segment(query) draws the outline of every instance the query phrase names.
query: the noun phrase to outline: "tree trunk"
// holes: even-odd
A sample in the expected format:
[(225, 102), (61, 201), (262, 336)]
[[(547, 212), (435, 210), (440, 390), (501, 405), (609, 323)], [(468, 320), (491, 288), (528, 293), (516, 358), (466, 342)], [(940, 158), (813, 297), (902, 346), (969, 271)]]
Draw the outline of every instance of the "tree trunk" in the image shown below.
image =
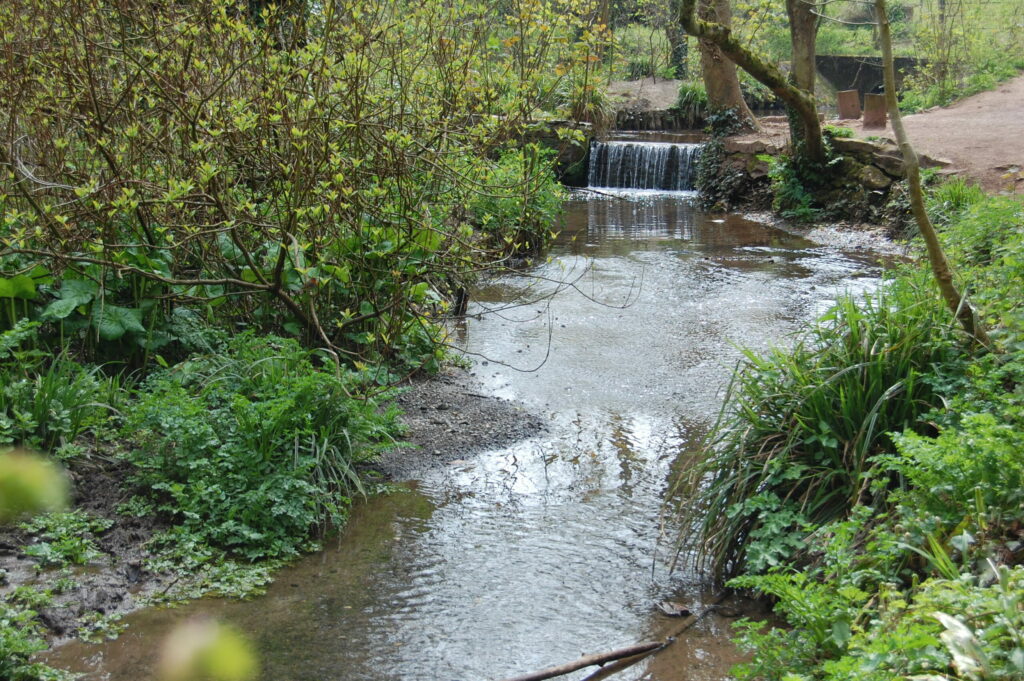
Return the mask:
[(687, 65), (686, 60), (688, 49), (686, 42), (686, 34), (683, 29), (675, 19), (675, 11), (670, 16), (669, 20), (665, 24), (665, 37), (669, 42), (669, 65), (675, 72), (676, 78), (685, 79), (687, 75)]
[(793, 85), (813, 95), (815, 90), (816, 72), (815, 57), (816, 53), (815, 46), (818, 29), (818, 16), (814, 13), (815, 5), (807, 0), (786, 0), (786, 4), (791, 40), (791, 76)]
[(910, 193), (911, 209), (926, 245), (929, 260), (936, 283), (944, 300), (965, 331), (984, 345), (989, 345), (989, 340), (971, 305), (961, 295), (955, 285), (953, 272), (945, 255), (935, 230), (926, 211), (920, 177), (918, 157), (912, 147), (904, 127), (899, 109), (895, 83), (895, 70), (891, 42), (891, 34), (885, 0), (875, 0), (875, 7), (883, 56), (886, 103), (896, 139), (901, 150)]
[[(791, 41), (790, 82), (814, 98), (816, 76), (815, 45), (818, 26), (818, 18), (814, 12), (815, 6), (811, 0), (785, 0)], [(789, 117), (792, 145), (799, 155), (799, 149), (807, 144), (808, 134), (805, 123), (798, 113), (789, 106), (791, 114)]]
[[(735, 65), (724, 53), (715, 41), (699, 37), (699, 45), (703, 80), (708, 97), (709, 109), (713, 112), (731, 109), (735, 111), (741, 125), (745, 128), (756, 128), (757, 124), (752, 113), (743, 98)], [(731, 9), (729, 0), (700, 0), (700, 13), (702, 17), (724, 27), (728, 30), (731, 24)]]
[(700, 19), (696, 15), (697, 0), (681, 0), (680, 22), (688, 34), (713, 43), (737, 65), (770, 89), (792, 109), (802, 122), (806, 135), (805, 143), (801, 150), (803, 157), (810, 162), (824, 164), (826, 160), (820, 124), (813, 95), (793, 85), (776, 66), (755, 54), (743, 43), (733, 36), (730, 27)]

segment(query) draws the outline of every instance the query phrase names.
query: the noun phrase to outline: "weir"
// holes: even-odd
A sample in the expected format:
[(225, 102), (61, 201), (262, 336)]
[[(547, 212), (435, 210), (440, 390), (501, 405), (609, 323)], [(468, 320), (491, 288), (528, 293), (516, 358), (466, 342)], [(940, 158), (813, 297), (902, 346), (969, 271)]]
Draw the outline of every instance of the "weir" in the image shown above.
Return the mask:
[(690, 143), (647, 142), (631, 141), (615, 141), (601, 142), (595, 141), (591, 149), (588, 177), (588, 186), (596, 188), (623, 188), (680, 191), (695, 189), (696, 171), (701, 145)]

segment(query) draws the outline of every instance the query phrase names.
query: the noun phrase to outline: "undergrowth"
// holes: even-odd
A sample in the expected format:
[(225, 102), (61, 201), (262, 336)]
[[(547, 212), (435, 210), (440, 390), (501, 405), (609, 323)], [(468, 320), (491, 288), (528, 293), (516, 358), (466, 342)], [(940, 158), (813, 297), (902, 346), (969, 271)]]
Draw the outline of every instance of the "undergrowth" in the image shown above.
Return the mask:
[(1009, 198), (991, 198), (959, 181), (935, 188), (928, 201), (963, 288), (982, 312), (995, 345), (987, 349), (971, 345), (939, 302), (924, 265), (897, 269), (878, 293), (841, 300), (787, 349), (748, 354), (736, 373), (721, 420), (708, 440), (710, 460), (683, 474), (678, 491), (704, 565), (733, 586), (770, 597), (785, 628), (745, 620), (736, 628), (740, 644), (753, 653), (752, 661), (735, 669), (738, 679), (854, 681), (1018, 679), (1024, 677), (1024, 458), (1024, 299), (1019, 286), (1024, 270), (1024, 207)]
[(126, 456), (136, 469), (134, 479), (158, 512), (170, 518), (175, 526), (162, 538), (166, 541), (196, 540), (248, 560), (289, 557), (301, 550), (313, 529), (342, 523), (353, 496), (364, 492), (357, 466), (371, 459), (383, 446), (393, 446), (398, 430), (396, 411), (367, 396), (372, 376), (335, 368), (315, 369), (309, 352), (292, 340), (245, 333), (235, 338), (218, 355), (198, 356), (148, 378), (126, 424), (126, 431), (139, 445)]

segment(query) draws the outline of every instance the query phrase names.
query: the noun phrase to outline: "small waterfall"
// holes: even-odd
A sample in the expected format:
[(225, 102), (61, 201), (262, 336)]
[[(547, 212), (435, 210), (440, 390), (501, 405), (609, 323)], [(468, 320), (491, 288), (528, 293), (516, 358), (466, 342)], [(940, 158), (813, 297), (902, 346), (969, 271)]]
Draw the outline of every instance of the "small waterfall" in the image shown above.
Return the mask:
[(589, 187), (649, 189), (676, 191), (693, 190), (695, 186), (697, 162), (702, 145), (678, 143), (623, 141), (593, 142), (589, 164), (588, 183)]

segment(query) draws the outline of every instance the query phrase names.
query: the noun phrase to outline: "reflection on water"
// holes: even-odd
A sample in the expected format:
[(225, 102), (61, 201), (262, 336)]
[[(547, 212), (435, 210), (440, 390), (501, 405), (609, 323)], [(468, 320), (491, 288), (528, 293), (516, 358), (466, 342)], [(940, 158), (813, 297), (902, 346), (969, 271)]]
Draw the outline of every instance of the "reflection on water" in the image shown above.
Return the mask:
[[(660, 503), (669, 466), (684, 452), (691, 452), (720, 405), (721, 390), (739, 354), (733, 343), (764, 347), (822, 308), (839, 290), (873, 287), (877, 272), (869, 261), (832, 253), (800, 239), (735, 217), (711, 218), (698, 214), (681, 195), (589, 195), (570, 201), (566, 226), (549, 260), (525, 276), (500, 279), (481, 289), (458, 336), (475, 361), (474, 371), (490, 391), (525, 402), (551, 419), (550, 433), (510, 448), (469, 457), (440, 471), (426, 471), (409, 491), (365, 503), (335, 544), (284, 572), (266, 597), (242, 603), (208, 600), (173, 611), (151, 610), (132, 615), (129, 632), (106, 646), (67, 645), (49, 659), (90, 672), (86, 679), (147, 679), (155, 642), (176, 620), (199, 611), (225, 618), (249, 633), (260, 646), (267, 680), (495, 679), (660, 636), (676, 622), (654, 613), (653, 603), (666, 598), (697, 604), (704, 594), (696, 575), (667, 572), (667, 549), (659, 549)], [(614, 678), (624, 679), (721, 679), (737, 655), (726, 640), (726, 620), (710, 616), (667, 652)]]

